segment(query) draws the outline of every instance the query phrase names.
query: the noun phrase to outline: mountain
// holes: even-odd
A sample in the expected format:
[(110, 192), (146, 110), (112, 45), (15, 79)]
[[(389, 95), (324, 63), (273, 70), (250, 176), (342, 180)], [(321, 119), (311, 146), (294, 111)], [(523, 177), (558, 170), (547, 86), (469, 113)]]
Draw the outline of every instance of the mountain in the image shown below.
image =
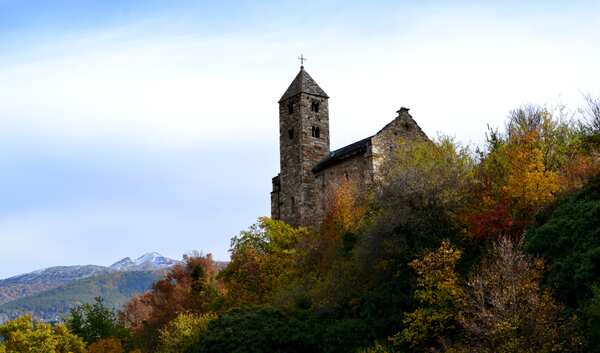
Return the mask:
[[(128, 257), (116, 262), (109, 267), (92, 265), (76, 266), (62, 266), (52, 267), (0, 280), (0, 323), (2, 318), (13, 317), (16, 312), (33, 312), (38, 319), (53, 319), (64, 313), (66, 309), (79, 302), (89, 302), (94, 296), (107, 294), (110, 298), (105, 298), (108, 304), (118, 307), (122, 304), (124, 297), (129, 297), (134, 293), (142, 292), (149, 288), (148, 278), (159, 278), (165, 270), (180, 262), (166, 257), (154, 252), (142, 255), (134, 260)], [(134, 283), (137, 279), (138, 283), (137, 288)], [(125, 282), (116, 281), (122, 278)], [(135, 287), (135, 291), (128, 290)], [(131, 275), (125, 273), (136, 273)]]
[(52, 289), (73, 281), (85, 278), (114, 272), (114, 270), (103, 266), (88, 265), (86, 266), (61, 266), (44, 269), (2, 280), (0, 280), (0, 304), (31, 295), (47, 290)]
[(134, 271), (114, 272), (76, 280), (64, 285), (0, 305), (0, 322), (12, 319), (24, 314), (31, 314), (37, 319), (47, 321), (57, 321), (69, 314), (71, 308), (80, 304), (93, 302), (94, 298), (99, 296), (103, 298), (107, 307), (120, 308), (127, 300), (133, 296), (147, 291), (151, 285), (162, 277), (165, 272), (160, 271)]
[(111, 265), (110, 268), (115, 270), (122, 271), (146, 271), (163, 269), (171, 267), (179, 263), (178, 261), (165, 257), (155, 252), (147, 253), (141, 256), (134, 261), (131, 260), (131, 258), (127, 257)]

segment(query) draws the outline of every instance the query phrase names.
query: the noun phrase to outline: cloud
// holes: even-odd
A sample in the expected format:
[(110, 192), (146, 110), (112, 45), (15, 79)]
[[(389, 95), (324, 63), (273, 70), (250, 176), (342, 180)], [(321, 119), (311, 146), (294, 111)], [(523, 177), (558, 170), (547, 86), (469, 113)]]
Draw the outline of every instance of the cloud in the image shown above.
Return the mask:
[[(295, 59), (301, 52), (309, 58), (306, 68), (330, 96), (331, 148), (340, 147), (374, 133), (393, 118), (398, 107), (406, 105), (429, 136), (441, 132), (456, 136), (460, 141), (481, 143), (487, 125), (500, 126), (509, 110), (523, 103), (553, 103), (558, 100), (576, 107), (583, 91), (598, 94), (600, 47), (600, 33), (593, 8), (580, 3), (565, 12), (553, 5), (547, 12), (533, 11), (532, 5), (506, 6), (427, 2), (417, 7), (373, 6), (350, 7), (312, 2), (305, 8), (299, 4), (256, 8), (245, 22), (237, 12), (236, 21), (216, 25), (179, 23), (173, 17), (136, 20), (55, 35), (43, 34), (18, 46), (0, 42), (0, 167), (0, 240), (7, 245), (0, 254), (0, 276), (54, 264), (93, 262), (105, 264), (152, 249), (176, 257), (186, 250), (198, 248), (226, 258), (229, 238), (261, 215), (268, 214), (270, 179), (278, 170), (278, 100), (299, 69)], [(323, 15), (330, 10), (341, 16)]]

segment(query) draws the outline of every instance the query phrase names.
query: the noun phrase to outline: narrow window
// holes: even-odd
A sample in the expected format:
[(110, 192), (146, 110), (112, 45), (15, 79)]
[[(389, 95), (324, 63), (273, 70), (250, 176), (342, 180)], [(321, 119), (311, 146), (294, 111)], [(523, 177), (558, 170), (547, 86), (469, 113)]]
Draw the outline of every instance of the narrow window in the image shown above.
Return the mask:
[(320, 128), (318, 127), (312, 126), (312, 128), (311, 133), (312, 137), (319, 138), (320, 136)]
[(294, 129), (292, 128), (288, 130), (288, 135), (290, 140), (293, 140), (294, 138)]
[(288, 105), (288, 112), (289, 114), (293, 114), (294, 112), (294, 104), (291, 102), (289, 102)]
[(320, 104), (321, 103), (317, 101), (313, 101), (311, 105), (311, 111), (315, 112), (319, 112)]
[(293, 197), (291, 197), (291, 211), (294, 215), (296, 213), (296, 209), (295, 198)]

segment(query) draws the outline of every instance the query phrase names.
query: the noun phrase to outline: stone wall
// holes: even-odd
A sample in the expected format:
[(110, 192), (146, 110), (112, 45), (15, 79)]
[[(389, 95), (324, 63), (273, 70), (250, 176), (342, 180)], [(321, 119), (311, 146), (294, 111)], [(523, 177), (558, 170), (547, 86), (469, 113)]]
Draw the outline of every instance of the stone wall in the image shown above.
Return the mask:
[(380, 174), (380, 169), (386, 158), (394, 153), (398, 149), (401, 139), (428, 139), (427, 137), (409, 113), (408, 108), (402, 108), (397, 111), (398, 116), (371, 138), (371, 143), (372, 165), (374, 175), (377, 176)]
[(319, 223), (329, 210), (331, 199), (337, 188), (346, 183), (356, 187), (358, 192), (364, 191), (368, 190), (373, 180), (372, 158), (370, 154), (359, 154), (347, 159), (316, 174), (317, 183), (320, 187), (318, 194), (318, 204), (315, 215), (313, 224)]
[[(372, 187), (380, 172), (383, 162), (399, 148), (401, 139), (428, 138), (404, 107), (400, 109), (397, 117), (372, 137), (358, 142), (362, 149), (357, 151), (353, 146), (348, 146), (354, 154), (344, 155), (333, 159), (329, 158), (325, 168), (312, 172), (316, 165), (330, 155), (329, 146), (329, 123), (327, 98), (304, 93), (300, 93), (280, 102), (279, 110), (280, 120), (280, 157), (281, 173), (273, 179), (273, 190), (271, 194), (272, 218), (282, 220), (292, 225), (318, 225), (326, 213), (330, 197), (339, 186), (347, 182), (357, 187), (359, 194), (367, 191)], [(313, 104), (319, 102), (319, 109), (316, 113)], [(318, 137), (314, 132), (318, 128)], [(290, 111), (289, 104), (294, 104)]]
[[(278, 218), (292, 225), (300, 225), (311, 224), (314, 220), (314, 215), (317, 204), (315, 195), (318, 191), (316, 185), (315, 175), (311, 171), (317, 163), (329, 154), (329, 130), (328, 107), (327, 98), (301, 93), (280, 102), (279, 106), (280, 122), (280, 160), (281, 172), (279, 176), (279, 192), (272, 196), (272, 201), (277, 203)], [(318, 112), (313, 109), (314, 102), (319, 104)], [(293, 104), (291, 115), (289, 104)]]

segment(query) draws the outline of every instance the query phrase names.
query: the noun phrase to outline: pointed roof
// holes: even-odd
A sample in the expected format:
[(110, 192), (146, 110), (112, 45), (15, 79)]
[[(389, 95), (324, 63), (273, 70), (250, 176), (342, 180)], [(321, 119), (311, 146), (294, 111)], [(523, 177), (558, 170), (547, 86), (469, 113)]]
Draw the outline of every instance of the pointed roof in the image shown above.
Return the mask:
[(288, 98), (301, 93), (305, 93), (321, 97), (330, 98), (318, 85), (312, 78), (304, 69), (304, 66), (301, 66), (300, 72), (299, 72), (279, 101), (280, 102)]

